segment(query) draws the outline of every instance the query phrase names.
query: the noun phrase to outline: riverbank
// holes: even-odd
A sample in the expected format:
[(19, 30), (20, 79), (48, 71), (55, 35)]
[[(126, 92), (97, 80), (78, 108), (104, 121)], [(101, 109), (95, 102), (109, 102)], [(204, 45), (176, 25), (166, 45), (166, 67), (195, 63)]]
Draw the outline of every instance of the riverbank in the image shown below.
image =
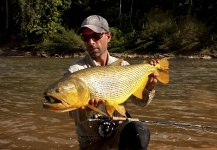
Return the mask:
[[(74, 53), (60, 54), (51, 54), (44, 51), (24, 51), (13, 48), (13, 49), (5, 47), (1, 47), (0, 50), (0, 57), (35, 57), (54, 58), (80, 58), (84, 56), (85, 54), (85, 52)], [(124, 53), (109, 53), (113, 56), (119, 58), (160, 58), (164, 57), (173, 58), (178, 58), (197, 59), (215, 59), (217, 58), (217, 54), (203, 55), (198, 54), (190, 55), (183, 55), (181, 54), (177, 55), (169, 53), (163, 54), (155, 54), (147, 55), (132, 53), (134, 54)]]

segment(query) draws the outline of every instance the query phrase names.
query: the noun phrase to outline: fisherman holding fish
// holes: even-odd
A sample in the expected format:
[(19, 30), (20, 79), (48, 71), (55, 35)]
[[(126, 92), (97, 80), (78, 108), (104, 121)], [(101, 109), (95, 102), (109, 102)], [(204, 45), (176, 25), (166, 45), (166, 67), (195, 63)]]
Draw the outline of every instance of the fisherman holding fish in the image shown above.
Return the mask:
[[(127, 148), (145, 150), (148, 146), (150, 138), (150, 133), (147, 127), (142, 122), (129, 120), (123, 121), (118, 121), (118, 123), (110, 123), (114, 129), (114, 133), (109, 137), (104, 137), (100, 136), (99, 131), (99, 119), (101, 115), (97, 112), (90, 109), (91, 108), (83, 107), (81, 109), (77, 109), (69, 112), (70, 116), (74, 119), (76, 126), (76, 132), (78, 137), (79, 147), (80, 150), (103, 150), (115, 148), (122, 150)], [(81, 34), (81, 38), (85, 44), (87, 53), (84, 57), (72, 64), (69, 68), (66, 74), (72, 73), (83, 69), (91, 67), (104, 66), (109, 65), (118, 60), (118, 58), (113, 57), (109, 55), (108, 49), (108, 44), (112, 38), (112, 34), (109, 30), (109, 26), (107, 20), (101, 16), (95, 15), (91, 15), (84, 20), (79, 30), (79, 34)], [(145, 88), (143, 91), (143, 100), (139, 99), (134, 96), (129, 97), (136, 105), (144, 107), (150, 103), (155, 94), (154, 88), (157, 81), (158, 73), (149, 75), (149, 79)], [(99, 109), (104, 112), (106, 112), (103, 104), (104, 100), (90, 99), (89, 104)], [(155, 66), (159, 61), (157, 60), (151, 60), (150, 64)], [(122, 116), (116, 110), (112, 116)], [(120, 65), (129, 65), (129, 62), (123, 61)], [(130, 116), (127, 112), (126, 116)]]
[(108, 22), (102, 17), (97, 15), (93, 15), (86, 18), (83, 22), (79, 31), (82, 39), (86, 47), (87, 54), (82, 58), (71, 65), (63, 77), (48, 87), (44, 92), (44, 96), (46, 100), (43, 105), (43, 108), (57, 112), (63, 112), (70, 111), (69, 115), (73, 118), (75, 122), (79, 145), (79, 150), (95, 150), (118, 149), (122, 150), (129, 149), (137, 149), (142, 150), (147, 149), (150, 139), (150, 133), (147, 127), (140, 121), (138, 119), (132, 118), (126, 109), (126, 101), (131, 100), (135, 104), (143, 107), (148, 105), (154, 96), (155, 92), (154, 88), (158, 80), (166, 85), (169, 81), (169, 61), (165, 58), (158, 60), (151, 60), (149, 64), (145, 63), (129, 65), (129, 63), (120, 59), (110, 56), (107, 47), (112, 37), (112, 33), (109, 30)]

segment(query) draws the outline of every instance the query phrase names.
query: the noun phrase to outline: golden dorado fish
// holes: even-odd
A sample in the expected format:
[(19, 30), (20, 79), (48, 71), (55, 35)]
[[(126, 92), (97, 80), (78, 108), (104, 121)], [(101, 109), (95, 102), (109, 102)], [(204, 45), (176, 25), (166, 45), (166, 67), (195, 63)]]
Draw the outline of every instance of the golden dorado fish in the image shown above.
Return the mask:
[(130, 65), (126, 66), (116, 66), (112, 65), (106, 66), (94, 67), (81, 70), (70, 74), (62, 78), (47, 88), (44, 93), (46, 101), (43, 105), (43, 107), (50, 110), (62, 112), (74, 110), (86, 106), (96, 111), (100, 112), (101, 111), (88, 103), (90, 99), (104, 100), (107, 112), (111, 118), (113, 113), (116, 110), (125, 117), (125, 109), (121, 104), (127, 100), (131, 95), (133, 95), (142, 100), (142, 93), (147, 83), (149, 75), (156, 72), (160, 75), (157, 78), (159, 81), (165, 84), (169, 82), (169, 64), (168, 59), (164, 58), (155, 66), (146, 63)]

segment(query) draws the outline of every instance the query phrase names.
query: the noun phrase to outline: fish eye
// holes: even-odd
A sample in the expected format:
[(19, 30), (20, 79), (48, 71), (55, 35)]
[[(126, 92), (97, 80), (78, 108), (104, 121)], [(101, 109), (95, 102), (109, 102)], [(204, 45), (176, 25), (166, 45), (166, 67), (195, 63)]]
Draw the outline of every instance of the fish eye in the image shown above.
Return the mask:
[(58, 93), (60, 92), (60, 89), (58, 88), (54, 90)]

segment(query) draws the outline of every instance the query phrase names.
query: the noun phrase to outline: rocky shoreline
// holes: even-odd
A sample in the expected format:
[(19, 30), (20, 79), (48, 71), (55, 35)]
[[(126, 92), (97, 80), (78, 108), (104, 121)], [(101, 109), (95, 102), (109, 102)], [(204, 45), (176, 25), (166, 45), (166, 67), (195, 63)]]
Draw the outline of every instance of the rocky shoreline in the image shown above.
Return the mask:
[[(57, 54), (51, 54), (47, 53), (44, 51), (21, 51), (17, 49), (4, 49), (0, 48), (0, 57), (34, 57), (53, 58), (80, 58), (84, 56), (86, 54), (83, 52), (76, 53), (62, 54), (63, 55)], [(217, 54), (205, 55), (178, 55), (167, 53), (169, 54), (163, 54), (145, 55), (140, 54), (132, 53), (134, 54), (124, 53), (109, 53), (113, 56), (119, 58), (161, 58), (165, 57), (172, 58), (178, 58), (197, 59), (212, 59), (217, 58)]]

